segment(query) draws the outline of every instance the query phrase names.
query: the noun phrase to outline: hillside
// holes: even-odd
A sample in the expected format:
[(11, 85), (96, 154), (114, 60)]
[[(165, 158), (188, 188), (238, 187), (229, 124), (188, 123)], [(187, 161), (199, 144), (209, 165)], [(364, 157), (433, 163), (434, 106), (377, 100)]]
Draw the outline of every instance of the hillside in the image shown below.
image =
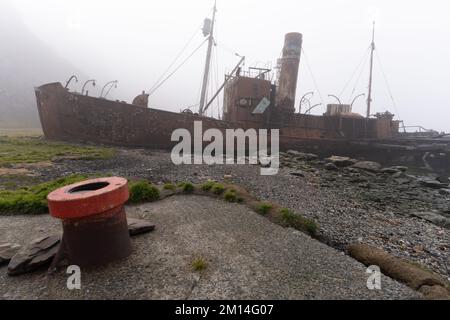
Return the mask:
[(21, 20), (17, 12), (7, 4), (0, 2), (0, 102), (0, 128), (17, 127), (40, 127), (33, 88), (46, 82), (63, 81), (75, 72), (75, 68), (62, 58), (51, 48), (36, 37)]

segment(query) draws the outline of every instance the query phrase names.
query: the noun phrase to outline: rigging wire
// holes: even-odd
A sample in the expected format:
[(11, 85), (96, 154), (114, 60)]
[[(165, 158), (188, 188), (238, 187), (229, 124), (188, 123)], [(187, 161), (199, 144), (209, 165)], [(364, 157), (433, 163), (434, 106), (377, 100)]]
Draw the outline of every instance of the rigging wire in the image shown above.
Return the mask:
[(393, 104), (394, 109), (398, 116), (400, 119), (400, 117), (394, 96), (393, 96), (391, 88), (387, 79), (387, 77), (380, 59), (378, 52), (378, 50), (375, 50), (376, 55), (378, 63), (379, 63), (380, 69), (384, 79), (385, 84), (387, 88), (388, 92)]
[[(215, 49), (215, 86), (216, 86), (215, 90), (218, 90), (219, 86), (219, 52), (217, 46)], [(217, 118), (220, 118), (220, 100), (219, 95), (216, 99), (217, 114)]]
[[(213, 62), (212, 60), (213, 66), (213, 70), (211, 84), (211, 97), (215, 96), (214, 95), (214, 91), (217, 85), (216, 79), (217, 77), (217, 71), (216, 67), (217, 55), (216, 48), (214, 48), (213, 51)], [(211, 117), (214, 117), (214, 105), (212, 105), (211, 108)], [(217, 102), (217, 99), (216, 100)]]
[(230, 54), (240, 56), (239, 53), (235, 50), (234, 50), (227, 46), (222, 44), (223, 43), (216, 43), (217, 46), (230, 53)]
[(197, 27), (195, 31), (188, 41), (185, 45), (177, 55), (170, 65), (167, 68), (161, 75), (151, 88), (149, 91), (151, 92), (167, 74), (170, 70), (176, 63), (189, 46), (191, 44), (195, 37), (198, 33), (198, 31), (201, 27), (201, 25), (198, 27)]
[[(199, 83), (197, 97), (196, 101), (201, 101), (200, 100), (201, 92), (202, 88), (203, 78), (203, 73), (200, 78)], [(198, 106), (200, 106), (200, 103), (198, 102)]]
[(149, 92), (149, 96), (151, 96), (168, 80), (191, 58), (207, 41), (209, 39), (205, 39), (187, 58), (172, 72), (162, 81), (152, 90)]
[[(217, 46), (217, 42), (215, 42), (215, 45), (213, 49), (214, 55), (213, 65), (215, 78), (214, 77), (215, 83), (215, 88), (213, 88), (213, 89), (212, 95), (214, 96), (215, 92), (219, 87), (219, 51)], [(219, 24), (216, 18), (216, 22), (215, 39), (216, 41), (219, 37)], [(217, 97), (215, 103), (216, 101), (217, 113), (217, 117), (219, 117), (219, 106), (220, 102), (219, 101), (219, 97)], [(214, 119), (214, 108), (215, 107), (211, 106), (212, 112), (212, 116)]]
[(304, 56), (306, 64), (313, 81), (314, 85), (316, 89), (319, 94), (319, 97), (323, 105), (325, 105), (321, 92), (318, 87), (316, 79), (312, 71), (311, 67), (309, 63), (309, 59), (308, 59), (305, 51), (302, 47), (302, 52)]
[[(210, 94), (211, 98), (214, 94), (214, 88), (216, 84), (215, 82), (216, 76), (216, 63), (215, 65), (216, 57), (216, 51), (214, 47), (213, 46), (212, 53), (212, 62), (211, 60), (212, 65), (211, 72), (211, 80), (209, 86)], [(211, 109), (210, 112), (212, 117), (213, 117), (214, 111), (214, 105), (211, 105), (210, 108)]]
[[(221, 103), (219, 102), (223, 101), (223, 97), (221, 100), (218, 96), (217, 101), (217, 118), (220, 119), (221, 117), (221, 111), (220, 113), (221, 107)], [(217, 65), (216, 82), (216, 87), (218, 90), (219, 86), (219, 66), (217, 61)]]
[[(186, 44), (182, 49), (177, 55), (173, 61), (169, 66), (163, 73), (151, 88), (149, 91), (151, 92), (158, 84), (169, 71), (178, 60), (191, 43), (197, 34), (199, 29), (201, 29), (203, 22), (195, 29), (195, 30), (193, 34)], [(213, 9), (211, 10), (209, 10), (207, 15), (209, 15)]]
[(367, 55), (366, 59), (365, 59), (360, 71), (360, 72), (357, 78), (350, 95), (349, 100), (351, 100), (355, 92), (361, 78), (365, 69), (365, 67), (368, 61), (369, 56)]
[(204, 110), (204, 109), (206, 105), (209, 100), (210, 93), (211, 87), (211, 75), (213, 71), (213, 68), (211, 68), (213, 56), (213, 46), (211, 49), (211, 57), (209, 63), (210, 63), (209, 67), (210, 69), (208, 76), (206, 80), (207, 81), (206, 84), (205, 101), (205, 105), (203, 107), (202, 112), (203, 110), (203, 115), (207, 116), (207, 113), (211, 111), (212, 110)]
[(362, 66), (364, 64), (363, 68), (365, 65), (366, 60), (367, 62), (368, 57), (368, 53), (370, 49), (370, 47), (368, 47), (367, 50), (364, 51), (364, 54), (359, 63), (357, 67), (352, 74), (350, 78), (343, 88), (339, 95), (341, 97), (351, 82), (354, 78), (358, 71)]

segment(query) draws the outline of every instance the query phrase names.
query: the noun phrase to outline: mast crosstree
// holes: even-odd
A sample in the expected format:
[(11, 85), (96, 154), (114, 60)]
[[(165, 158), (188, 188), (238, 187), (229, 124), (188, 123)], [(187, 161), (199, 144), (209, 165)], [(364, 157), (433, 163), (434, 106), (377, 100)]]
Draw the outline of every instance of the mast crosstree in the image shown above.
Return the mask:
[(204, 73), (201, 95), (199, 110), (199, 115), (203, 115), (206, 101), (207, 87), (208, 86), (209, 74), (211, 63), (212, 50), (214, 42), (214, 35), (215, 17), (217, 9), (216, 5), (216, 1), (215, 1), (211, 23), (209, 34), (207, 54), (206, 59)]

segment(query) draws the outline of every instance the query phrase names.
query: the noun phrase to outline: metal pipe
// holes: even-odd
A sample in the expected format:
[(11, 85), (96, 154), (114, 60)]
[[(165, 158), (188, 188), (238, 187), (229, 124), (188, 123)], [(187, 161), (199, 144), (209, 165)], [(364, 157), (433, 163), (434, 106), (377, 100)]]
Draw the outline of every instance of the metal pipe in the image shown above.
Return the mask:
[(317, 107), (322, 105), (322, 103), (317, 103), (319, 104), (314, 105), (308, 109), (305, 113), (306, 114), (310, 114), (312, 109), (316, 108)]
[[(106, 98), (106, 97), (109, 93), (113, 86), (115, 85), (115, 88), (117, 88), (117, 85), (118, 81), (116, 80), (112, 81), (111, 81), (106, 84), (105, 85), (102, 89), (101, 93), (100, 98)], [(106, 93), (104, 97), (103, 95), (105, 88), (109, 85), (111, 85), (111, 87)]]
[(65, 88), (66, 89), (67, 89), (72, 80), (75, 79), (76, 83), (78, 83), (78, 77), (77, 79), (76, 75), (72, 75), (66, 83)]
[(351, 103), (351, 106), (352, 108), (356, 100), (360, 97), (364, 97), (365, 96), (364, 92), (363, 94), (361, 94), (355, 97)]
[(96, 80), (92, 79), (91, 80), (87, 80), (84, 84), (82, 88), (82, 90), (81, 94), (84, 95), (85, 88), (87, 85), (88, 84), (91, 82), (93, 83), (93, 87), (97, 86), (96, 85)]
[(299, 107), (299, 114), (301, 114), (301, 111), (303, 103), (306, 99), (306, 98), (308, 95), (312, 95), (312, 96), (314, 95), (314, 91), (310, 91), (312, 92), (306, 92), (308, 93), (304, 94), (300, 100)]
[(333, 95), (329, 94), (328, 97), (332, 97), (336, 99), (341, 106), (342, 104), (342, 103), (340, 99), (335, 95)]

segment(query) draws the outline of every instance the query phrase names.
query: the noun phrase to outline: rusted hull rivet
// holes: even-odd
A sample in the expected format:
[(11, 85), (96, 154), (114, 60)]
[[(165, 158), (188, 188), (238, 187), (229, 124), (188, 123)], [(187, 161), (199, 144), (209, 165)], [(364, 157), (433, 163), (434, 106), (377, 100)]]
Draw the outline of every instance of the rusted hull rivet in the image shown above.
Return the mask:
[(128, 257), (131, 253), (131, 242), (127, 225), (127, 220), (124, 205), (129, 197), (127, 180), (119, 177), (111, 177), (90, 180), (63, 187), (49, 194), (47, 198), (51, 216), (62, 219), (63, 235), (61, 245), (58, 253), (52, 266), (64, 264), (75, 265), (82, 267), (97, 266)]

